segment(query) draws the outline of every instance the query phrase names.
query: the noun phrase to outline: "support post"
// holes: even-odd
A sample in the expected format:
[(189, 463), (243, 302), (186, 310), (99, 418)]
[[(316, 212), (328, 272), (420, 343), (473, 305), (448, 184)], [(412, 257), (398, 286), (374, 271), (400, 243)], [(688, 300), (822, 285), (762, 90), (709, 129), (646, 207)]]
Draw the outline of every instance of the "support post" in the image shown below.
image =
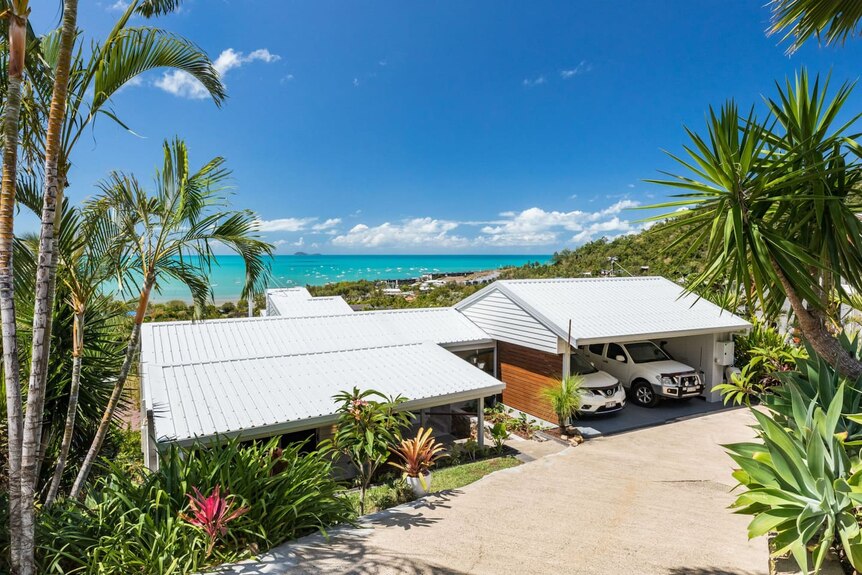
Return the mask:
[(253, 294), (250, 293), (248, 296), (248, 317), (251, 318), (254, 316), (254, 299)]
[(478, 446), (480, 450), (484, 448), (484, 398), (480, 397), (478, 400), (477, 427), (477, 438)]

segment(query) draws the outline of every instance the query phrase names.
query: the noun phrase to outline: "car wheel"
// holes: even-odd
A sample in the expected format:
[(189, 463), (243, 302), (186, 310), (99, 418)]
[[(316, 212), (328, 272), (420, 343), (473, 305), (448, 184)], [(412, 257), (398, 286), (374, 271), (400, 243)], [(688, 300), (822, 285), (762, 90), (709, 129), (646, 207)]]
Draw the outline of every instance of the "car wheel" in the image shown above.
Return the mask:
[(632, 383), (631, 392), (632, 400), (638, 405), (644, 407), (654, 407), (658, 402), (659, 398), (652, 387), (648, 382), (641, 380)]

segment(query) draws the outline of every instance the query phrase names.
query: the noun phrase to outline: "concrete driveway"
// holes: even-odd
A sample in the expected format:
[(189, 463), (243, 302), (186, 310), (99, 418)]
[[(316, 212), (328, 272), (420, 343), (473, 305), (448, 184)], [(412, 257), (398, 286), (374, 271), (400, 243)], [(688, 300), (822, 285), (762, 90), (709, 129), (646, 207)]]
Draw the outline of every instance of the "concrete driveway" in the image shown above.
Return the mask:
[(371, 516), (362, 529), (334, 530), (328, 541), (317, 534), (275, 549), (258, 562), (234, 566), (233, 573), (350, 574), (577, 574), (766, 575), (768, 560), (765, 540), (746, 540), (747, 517), (733, 515), (726, 509), (732, 499), (731, 462), (718, 444), (750, 439), (752, 418), (746, 410), (732, 410), (615, 436), (600, 438), (518, 467), (498, 472), (455, 492), (437, 495)]

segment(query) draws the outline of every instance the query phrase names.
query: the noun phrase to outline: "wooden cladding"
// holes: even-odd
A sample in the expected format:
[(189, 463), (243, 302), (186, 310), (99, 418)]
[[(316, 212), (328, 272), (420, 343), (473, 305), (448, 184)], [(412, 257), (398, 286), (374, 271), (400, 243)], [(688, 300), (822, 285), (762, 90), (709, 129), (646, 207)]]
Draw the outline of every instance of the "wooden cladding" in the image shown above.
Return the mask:
[(556, 422), (556, 417), (546, 399), (542, 398), (542, 390), (559, 384), (562, 373), (562, 356), (499, 341), (497, 345), (498, 371), (501, 380), (507, 384), (503, 392), (503, 401), (506, 405), (547, 421)]

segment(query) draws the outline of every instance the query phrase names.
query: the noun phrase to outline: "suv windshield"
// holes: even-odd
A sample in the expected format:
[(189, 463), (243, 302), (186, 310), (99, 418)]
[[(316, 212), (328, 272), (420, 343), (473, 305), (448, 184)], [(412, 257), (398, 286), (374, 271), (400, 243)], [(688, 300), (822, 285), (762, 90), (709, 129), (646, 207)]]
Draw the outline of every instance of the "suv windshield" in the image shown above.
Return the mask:
[(657, 361), (662, 361), (671, 359), (666, 353), (652, 342), (643, 342), (639, 343), (626, 344), (626, 347), (634, 363), (645, 363)]
[(571, 354), (571, 375), (585, 375), (594, 373), (598, 371), (587, 359), (577, 354)]

